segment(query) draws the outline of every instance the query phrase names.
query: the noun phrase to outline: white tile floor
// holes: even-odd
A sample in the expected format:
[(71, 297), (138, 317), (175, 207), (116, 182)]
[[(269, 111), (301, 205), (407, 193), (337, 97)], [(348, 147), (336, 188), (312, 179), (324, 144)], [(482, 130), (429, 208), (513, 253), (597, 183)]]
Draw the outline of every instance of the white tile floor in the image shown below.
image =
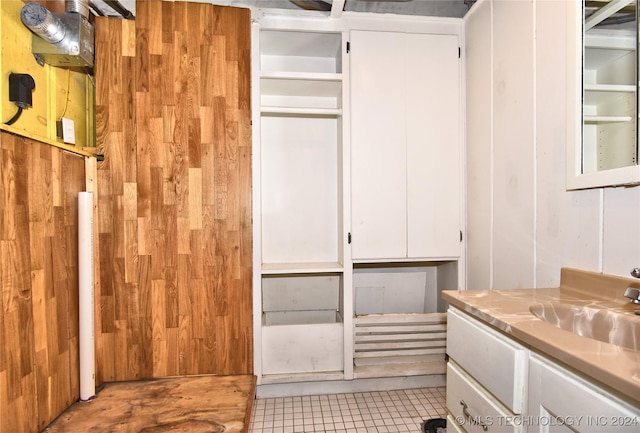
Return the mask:
[(425, 419), (446, 417), (445, 400), (445, 387), (404, 390), (307, 396), (257, 399), (254, 404), (249, 433), (305, 433), (320, 432), (343, 433), (360, 433), (421, 432), (421, 424)]

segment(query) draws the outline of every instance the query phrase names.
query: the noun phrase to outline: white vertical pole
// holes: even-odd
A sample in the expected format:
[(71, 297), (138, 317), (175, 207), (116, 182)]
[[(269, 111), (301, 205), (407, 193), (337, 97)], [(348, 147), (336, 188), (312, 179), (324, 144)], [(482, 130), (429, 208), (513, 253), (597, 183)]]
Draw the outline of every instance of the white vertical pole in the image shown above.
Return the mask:
[(80, 400), (89, 400), (95, 396), (95, 354), (94, 331), (94, 268), (93, 237), (93, 192), (80, 192), (78, 196), (78, 242), (79, 292), (79, 340)]

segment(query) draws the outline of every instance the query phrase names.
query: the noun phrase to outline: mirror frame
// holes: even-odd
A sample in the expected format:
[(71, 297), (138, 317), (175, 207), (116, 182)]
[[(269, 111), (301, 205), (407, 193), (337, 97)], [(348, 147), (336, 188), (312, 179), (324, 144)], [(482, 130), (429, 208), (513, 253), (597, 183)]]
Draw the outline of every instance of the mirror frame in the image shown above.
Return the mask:
[(582, 173), (582, 130), (583, 126), (582, 111), (582, 72), (583, 40), (582, 32), (583, 26), (583, 1), (566, 1), (567, 13), (566, 38), (567, 42), (566, 65), (567, 118), (566, 149), (567, 166), (566, 189), (571, 190), (594, 188), (624, 186), (640, 185), (640, 165), (636, 165), (590, 173)]

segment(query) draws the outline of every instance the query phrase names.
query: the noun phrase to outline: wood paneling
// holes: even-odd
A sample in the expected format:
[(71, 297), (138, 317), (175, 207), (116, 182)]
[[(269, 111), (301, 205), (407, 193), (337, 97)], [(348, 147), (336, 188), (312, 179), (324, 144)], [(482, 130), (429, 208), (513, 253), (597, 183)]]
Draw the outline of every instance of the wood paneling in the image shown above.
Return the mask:
[(106, 157), (98, 166), (100, 273), (96, 297), (100, 304), (98, 338), (98, 382), (179, 375), (206, 374), (252, 374), (251, 228), (250, 13), (245, 9), (180, 2), (138, 2), (135, 22), (108, 18), (96, 19), (96, 72), (97, 138), (100, 152)]
[(72, 155), (54, 147), (0, 131), (0, 271), (0, 433), (37, 432), (48, 424), (79, 397), (77, 345), (78, 341), (77, 194), (84, 189), (84, 158)]

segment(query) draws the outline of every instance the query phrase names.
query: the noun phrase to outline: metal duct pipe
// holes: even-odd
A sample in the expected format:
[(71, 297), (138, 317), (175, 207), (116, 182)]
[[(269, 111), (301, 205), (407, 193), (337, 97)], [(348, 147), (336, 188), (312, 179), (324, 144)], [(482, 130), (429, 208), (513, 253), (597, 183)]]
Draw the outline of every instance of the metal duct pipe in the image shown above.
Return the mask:
[(65, 12), (73, 12), (78, 13), (88, 19), (89, 17), (89, 0), (65, 0)]
[(21, 19), (24, 25), (28, 27), (33, 32), (45, 40), (51, 43), (57, 43), (64, 39), (66, 33), (66, 29), (63, 23), (42, 5), (38, 3), (27, 3), (21, 10)]

